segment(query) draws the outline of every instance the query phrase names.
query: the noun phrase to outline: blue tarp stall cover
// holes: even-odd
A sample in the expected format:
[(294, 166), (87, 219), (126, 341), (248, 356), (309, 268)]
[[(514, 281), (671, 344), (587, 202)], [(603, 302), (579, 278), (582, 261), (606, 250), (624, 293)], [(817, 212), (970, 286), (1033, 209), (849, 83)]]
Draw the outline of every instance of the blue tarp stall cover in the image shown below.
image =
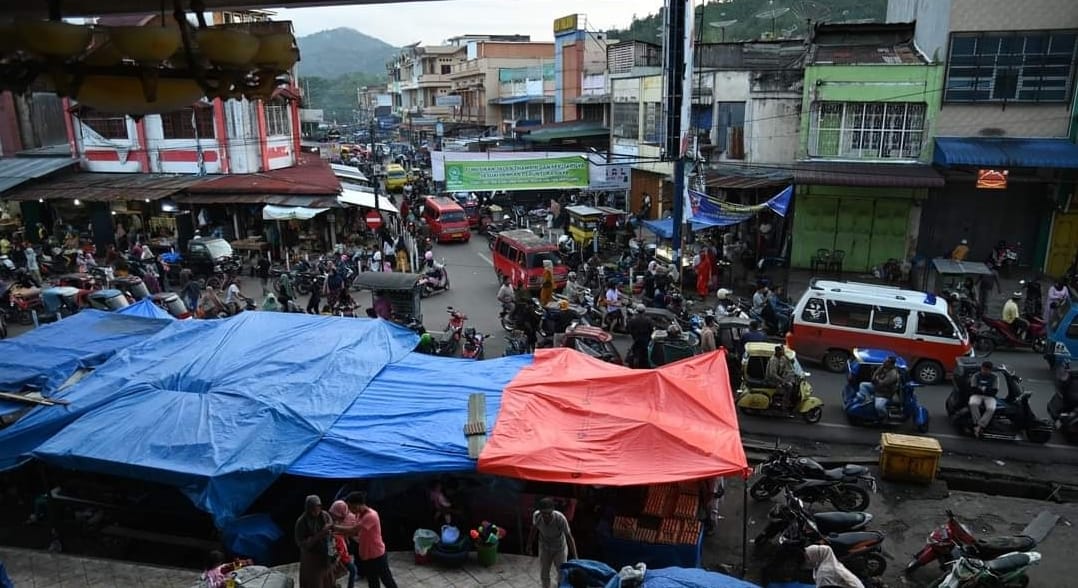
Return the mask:
[(154, 304), (150, 298), (145, 298), (131, 305), (115, 311), (118, 314), (166, 320), (175, 320), (175, 317)]
[(410, 353), (419, 339), (414, 332), (384, 321), (274, 313), (247, 312), (223, 321), (175, 321), (151, 340), (121, 352), (83, 381), (58, 395), (72, 403), (68, 406), (37, 408), (0, 433), (0, 459), (26, 453), (54, 466), (150, 480), (179, 487), (197, 507), (212, 514), (220, 527), (243, 512), (273, 480), (316, 444), (383, 368)]
[(486, 400), (486, 425), (491, 429), (498, 413), (503, 390), (521, 369), (533, 362), (530, 354), (482, 361), (442, 358), (412, 353), (397, 363), (387, 366), (367, 387), (320, 441), (286, 471), (291, 474), (312, 477), (343, 478), (371, 478), (425, 472), (454, 472), (475, 470), (475, 460), (469, 458), (463, 429), (468, 419), (468, 398), (471, 393), (484, 393)]
[[(719, 573), (696, 568), (672, 568), (647, 569), (641, 588), (760, 588), (757, 585)], [(606, 588), (620, 588), (622, 584), (615, 570), (604, 563), (592, 560), (570, 560), (561, 566), (560, 588), (568, 588), (567, 575), (571, 570), (579, 569), (585, 572), (592, 583), (598, 582)]]
[[(40, 327), (16, 338), (0, 341), (0, 391), (14, 392), (27, 388), (39, 389), (46, 398), (79, 369), (97, 367), (118, 351), (141, 342), (167, 326), (174, 321), (152, 320), (137, 316), (128, 316), (88, 309), (68, 318)], [(20, 403), (0, 401), (0, 415), (27, 407)], [(10, 466), (0, 457), (0, 469)], [(8, 453), (0, 447), (0, 453)]]

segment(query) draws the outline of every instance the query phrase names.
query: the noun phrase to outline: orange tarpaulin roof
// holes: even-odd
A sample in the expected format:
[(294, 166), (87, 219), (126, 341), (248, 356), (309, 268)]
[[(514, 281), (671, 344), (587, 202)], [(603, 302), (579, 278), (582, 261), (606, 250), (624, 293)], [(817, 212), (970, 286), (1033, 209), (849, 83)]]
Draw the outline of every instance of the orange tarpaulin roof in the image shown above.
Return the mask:
[(748, 470), (729, 381), (725, 352), (721, 350), (691, 358), (653, 370), (634, 370), (605, 363), (570, 349), (538, 349), (532, 364), (522, 370), (504, 391), (495, 428), (479, 459), (478, 468), (481, 473), (541, 481), (622, 486), (663, 483), (743, 473)]

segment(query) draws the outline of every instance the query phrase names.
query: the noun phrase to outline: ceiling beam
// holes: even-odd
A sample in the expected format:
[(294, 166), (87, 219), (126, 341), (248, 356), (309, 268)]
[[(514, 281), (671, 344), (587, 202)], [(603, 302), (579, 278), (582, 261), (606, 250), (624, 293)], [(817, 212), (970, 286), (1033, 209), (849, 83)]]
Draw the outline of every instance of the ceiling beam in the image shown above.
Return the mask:
[[(160, 1), (146, 0), (61, 0), (59, 4), (64, 17), (88, 17), (118, 14), (139, 14), (160, 12), (162, 4)], [(388, 4), (406, 2), (429, 1), (433, 0), (273, 0), (269, 1), (249, 0), (202, 0), (207, 12), (230, 9), (257, 9), (298, 8), (328, 6)], [(48, 2), (36, 0), (0, 0), (0, 20), (15, 18), (48, 18)], [(172, 2), (165, 2), (166, 12), (171, 13)]]

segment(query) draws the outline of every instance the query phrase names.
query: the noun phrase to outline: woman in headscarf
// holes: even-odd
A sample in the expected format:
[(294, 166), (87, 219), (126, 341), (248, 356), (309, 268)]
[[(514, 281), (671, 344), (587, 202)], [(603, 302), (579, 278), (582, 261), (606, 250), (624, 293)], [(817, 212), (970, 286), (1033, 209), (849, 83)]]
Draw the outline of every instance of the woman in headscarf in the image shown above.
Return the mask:
[(553, 261), (549, 260), (543, 260), (543, 275), (539, 298), (541, 304), (545, 310), (548, 303), (552, 301), (554, 290)]
[(306, 498), (304, 512), (296, 521), (294, 530), (295, 542), (300, 551), (299, 588), (330, 588), (334, 586), (333, 566), (335, 562), (330, 556), (333, 543), (332, 530), (332, 520), (329, 513), (323, 511), (320, 498), (316, 495), (311, 495)]
[(822, 545), (811, 545), (805, 548), (806, 561), (813, 567), (813, 576), (817, 588), (864, 588), (864, 584), (848, 569), (838, 560), (830, 546)]
[[(333, 537), (339, 554), (338, 565), (340, 570), (346, 570), (348, 574), (348, 588), (354, 588), (358, 572), (353, 552), (358, 552), (358, 547), (354, 551), (349, 544), (354, 542), (347, 539), (344, 533), (336, 532)], [(336, 529), (355, 527), (357, 522), (356, 515), (349, 510), (346, 501), (338, 500), (331, 505), (329, 511)]]
[(266, 296), (262, 304), (262, 310), (265, 311), (277, 312), (281, 310), (281, 307), (275, 295), (271, 292), (266, 295)]
[(696, 274), (696, 286), (697, 292), (701, 299), (705, 299), (708, 293), (711, 276), (712, 267), (714, 263), (710, 252), (710, 248), (705, 247), (700, 251), (699, 260), (695, 268)]

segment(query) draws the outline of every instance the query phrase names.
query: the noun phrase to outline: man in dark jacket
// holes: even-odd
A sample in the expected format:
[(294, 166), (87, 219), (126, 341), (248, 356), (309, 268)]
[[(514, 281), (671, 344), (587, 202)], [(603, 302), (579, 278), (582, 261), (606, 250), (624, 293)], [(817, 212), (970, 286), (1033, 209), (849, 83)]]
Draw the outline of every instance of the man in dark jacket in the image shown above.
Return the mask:
[(646, 312), (643, 304), (636, 304), (634, 318), (629, 320), (627, 328), (633, 340), (630, 355), (633, 359), (632, 368), (649, 368), (649, 363), (647, 355), (649, 343), (655, 327)]

